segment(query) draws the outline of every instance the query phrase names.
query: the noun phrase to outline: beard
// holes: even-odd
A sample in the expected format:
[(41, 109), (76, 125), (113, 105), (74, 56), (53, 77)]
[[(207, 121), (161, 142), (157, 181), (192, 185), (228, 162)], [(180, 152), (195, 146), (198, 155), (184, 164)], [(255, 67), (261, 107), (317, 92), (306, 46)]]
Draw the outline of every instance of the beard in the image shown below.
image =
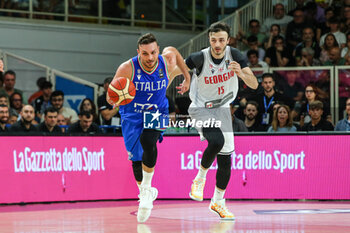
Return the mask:
[(6, 124), (8, 120), (8, 118), (0, 118), (0, 123), (2, 124)]
[(23, 123), (26, 124), (31, 124), (33, 120), (34, 119), (28, 119), (22, 118)]

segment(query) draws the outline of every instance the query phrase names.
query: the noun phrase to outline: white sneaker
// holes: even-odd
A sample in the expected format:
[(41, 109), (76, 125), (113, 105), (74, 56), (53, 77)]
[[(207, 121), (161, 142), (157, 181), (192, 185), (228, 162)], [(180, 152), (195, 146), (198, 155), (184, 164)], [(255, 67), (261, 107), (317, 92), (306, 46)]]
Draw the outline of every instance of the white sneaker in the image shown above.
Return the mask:
[(193, 180), (193, 182), (191, 186), (191, 190), (189, 194), (190, 198), (197, 201), (203, 201), (203, 193), (206, 179), (199, 179), (201, 178)]
[(137, 218), (138, 222), (142, 222), (140, 223), (147, 221), (151, 213), (151, 211), (153, 207), (153, 201), (157, 198), (158, 192), (158, 191), (156, 188), (152, 187), (142, 187), (141, 185), (140, 189), (139, 200), (139, 207), (137, 215)]
[(227, 208), (225, 204), (225, 199), (224, 199), (214, 202), (212, 199), (209, 208), (211, 211), (219, 215), (219, 216), (221, 220), (234, 221), (235, 219), (235, 218), (234, 214), (230, 212)]

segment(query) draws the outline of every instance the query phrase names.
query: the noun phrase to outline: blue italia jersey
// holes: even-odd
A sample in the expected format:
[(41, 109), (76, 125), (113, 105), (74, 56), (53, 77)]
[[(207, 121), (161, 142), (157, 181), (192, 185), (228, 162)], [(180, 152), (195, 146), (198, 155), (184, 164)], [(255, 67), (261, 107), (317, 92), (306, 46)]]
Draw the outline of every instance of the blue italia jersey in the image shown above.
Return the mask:
[(158, 57), (158, 63), (154, 69), (149, 72), (144, 69), (141, 64), (139, 56), (136, 56), (131, 59), (130, 60), (133, 69), (132, 76), (132, 81), (136, 88), (136, 93), (135, 97), (132, 102), (126, 105), (120, 106), (120, 114), (123, 120), (142, 121), (143, 117), (143, 112), (147, 111), (146, 112), (159, 110), (159, 112), (164, 114), (168, 114), (168, 101), (166, 97), (166, 91), (169, 81), (167, 70), (167, 66), (166, 62), (160, 54)]

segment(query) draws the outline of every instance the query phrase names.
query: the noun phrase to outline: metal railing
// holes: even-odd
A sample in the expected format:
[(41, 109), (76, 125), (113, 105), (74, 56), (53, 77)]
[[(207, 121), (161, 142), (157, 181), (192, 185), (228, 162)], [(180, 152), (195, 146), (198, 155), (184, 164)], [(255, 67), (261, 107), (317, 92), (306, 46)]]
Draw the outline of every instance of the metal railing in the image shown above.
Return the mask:
[(97, 104), (97, 96), (101, 93), (101, 88), (96, 84), (75, 76), (56, 70), (50, 67), (31, 60), (5, 51), (0, 50), (0, 57), (4, 63), (4, 69), (5, 71), (9, 69), (16, 71), (16, 88), (22, 90), (25, 96), (28, 97), (39, 89), (36, 85), (36, 82), (39, 77), (44, 77), (48, 80), (53, 84), (53, 89), (55, 89), (57, 75), (71, 81), (90, 87), (94, 90), (94, 97), (93, 101)]
[[(136, 11), (141, 4), (135, 0), (131, 0), (129, 5), (128, 5), (122, 10), (128, 13), (119, 13), (121, 9), (115, 6), (116, 4), (112, 7), (103, 4), (108, 1), (101, 0), (93, 1), (88, 1), (89, 5), (85, 8), (97, 8), (93, 10), (82, 9), (85, 7), (84, 6), (76, 5), (70, 5), (70, 0), (62, 0), (57, 2), (56, 5), (50, 6), (49, 0), (43, 2), (47, 5), (45, 8), (41, 9), (36, 5), (34, 0), (29, 0), (25, 6), (17, 7), (10, 9), (0, 8), (0, 14), (15, 17), (20, 17), (30, 19), (42, 19), (55, 20), (67, 22), (78, 22), (102, 24), (117, 24), (132, 26), (153, 27), (165, 29), (169, 28), (174, 29), (179, 29), (194, 30), (203, 28), (207, 25), (196, 23), (195, 17), (198, 10), (196, 10), (196, 0), (192, 0), (191, 11), (193, 19), (187, 19), (178, 13), (178, 19), (176, 22), (167, 20), (167, 14), (170, 14), (169, 4), (167, 5), (165, 0), (159, 0), (161, 6), (158, 8), (162, 11), (158, 13), (156, 9), (152, 9), (153, 12), (151, 13), (149, 18), (145, 17), (144, 16), (149, 9), (144, 9), (144, 14), (137, 14)], [(156, 20), (152, 19), (157, 15), (160, 15), (160, 19)], [(113, 16), (105, 11), (114, 11)], [(151, 3), (159, 5), (156, 1)]]

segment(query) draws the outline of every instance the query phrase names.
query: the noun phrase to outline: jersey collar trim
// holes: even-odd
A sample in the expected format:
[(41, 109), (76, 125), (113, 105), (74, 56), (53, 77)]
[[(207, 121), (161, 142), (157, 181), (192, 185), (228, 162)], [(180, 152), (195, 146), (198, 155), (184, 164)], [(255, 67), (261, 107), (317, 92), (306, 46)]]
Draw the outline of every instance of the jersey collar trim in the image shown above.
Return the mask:
[(146, 73), (150, 75), (154, 73), (154, 71), (158, 68), (159, 64), (159, 60), (158, 58), (157, 63), (155, 67), (152, 71), (148, 71), (145, 69), (144, 68), (142, 65), (141, 61), (140, 60), (140, 56), (138, 56), (138, 62), (142, 70)]

